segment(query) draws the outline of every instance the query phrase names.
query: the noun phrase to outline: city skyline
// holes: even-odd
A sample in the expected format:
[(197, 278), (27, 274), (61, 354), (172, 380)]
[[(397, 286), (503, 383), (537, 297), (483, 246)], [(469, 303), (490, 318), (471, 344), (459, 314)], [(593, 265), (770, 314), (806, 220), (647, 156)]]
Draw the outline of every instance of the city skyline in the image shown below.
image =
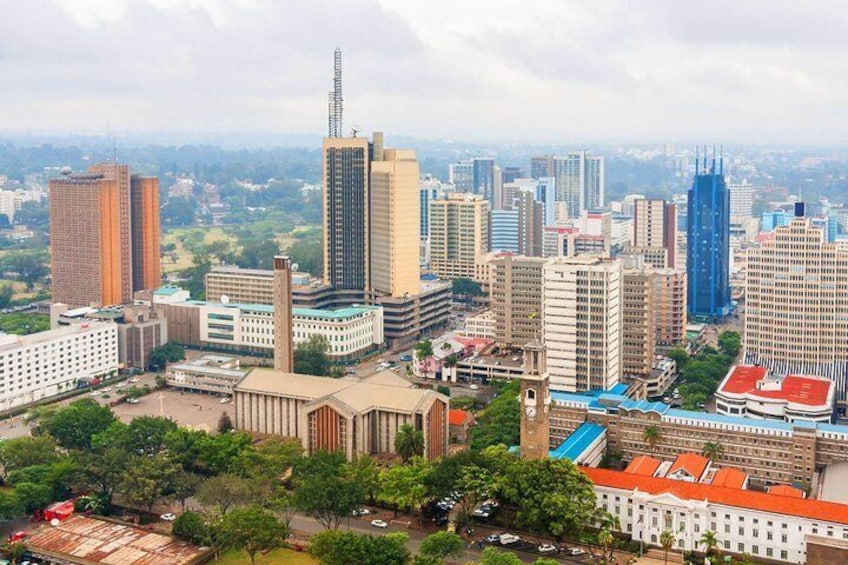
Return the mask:
[[(263, 133), (320, 135), (326, 124), (326, 95), (333, 50), (338, 46), (345, 52), (346, 124), (418, 137), (574, 143), (622, 140), (670, 139), (681, 143), (703, 139), (759, 143), (840, 141), (848, 118), (840, 103), (846, 80), (829, 66), (847, 50), (841, 34), (847, 16), (835, 4), (812, 11), (790, 2), (722, 6), (640, 4), (638, 13), (615, 1), (604, 5), (541, 3), (528, 7), (496, 1), (482, 15), (472, 7), (445, 3), (331, 2), (288, 6), (261, 0), (208, 3), (152, 0), (125, 2), (43, 0), (17, 4), (0, 25), (5, 66), (17, 80), (0, 97), (8, 111), (0, 123), (3, 132), (71, 132), (180, 130), (202, 132), (249, 131)], [(689, 120), (691, 107), (700, 107), (710, 119)], [(313, 33), (320, 21), (323, 33)]]

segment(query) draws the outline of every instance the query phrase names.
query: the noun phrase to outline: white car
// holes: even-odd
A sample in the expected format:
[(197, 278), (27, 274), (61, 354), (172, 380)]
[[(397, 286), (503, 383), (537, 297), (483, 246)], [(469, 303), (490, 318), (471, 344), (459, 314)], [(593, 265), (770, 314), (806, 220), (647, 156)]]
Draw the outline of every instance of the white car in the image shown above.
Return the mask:
[(94, 390), (89, 394), (92, 396), (99, 396), (101, 393), (102, 392), (98, 390)]
[(384, 529), (388, 527), (388, 523), (384, 521), (379, 519), (375, 519), (370, 522), (370, 524), (374, 527), (380, 528)]
[(226, 404), (230, 402), (230, 397), (224, 397), (218, 402), (221, 404)]
[(172, 513), (167, 513), (162, 515), (161, 514), (160, 518), (165, 521), (171, 522), (175, 520), (176, 520), (176, 515)]
[(138, 398), (132, 397), (126, 400), (127, 403), (133, 404), (137, 404), (141, 401)]
[(479, 390), (479, 386), (476, 384), (471, 384), (469, 387), (470, 390)]
[(558, 551), (557, 547), (551, 544), (542, 544), (537, 547), (537, 551), (540, 553), (554, 553)]
[(569, 555), (574, 556), (578, 556), (583, 555), (587, 552), (579, 548), (573, 548), (568, 551)]
[(500, 542), (502, 545), (506, 545), (518, 542), (521, 538), (514, 534), (508, 533), (504, 533), (500, 535)]
[(134, 378), (129, 379), (129, 383), (130, 383), (134, 384), (139, 382), (140, 380), (140, 379), (136, 377), (132, 377)]

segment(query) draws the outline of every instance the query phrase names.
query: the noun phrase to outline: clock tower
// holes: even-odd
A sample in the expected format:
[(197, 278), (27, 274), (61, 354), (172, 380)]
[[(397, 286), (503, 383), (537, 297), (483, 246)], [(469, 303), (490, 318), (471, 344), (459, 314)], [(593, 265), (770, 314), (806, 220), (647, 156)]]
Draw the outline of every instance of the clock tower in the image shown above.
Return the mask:
[(549, 379), (546, 367), (546, 359), (544, 346), (533, 341), (524, 346), (524, 361), (523, 374), (521, 378), (520, 395), (521, 412), (520, 417), (520, 450), (522, 458), (534, 458), (539, 459), (549, 457), (549, 423), (551, 398), (549, 388)]

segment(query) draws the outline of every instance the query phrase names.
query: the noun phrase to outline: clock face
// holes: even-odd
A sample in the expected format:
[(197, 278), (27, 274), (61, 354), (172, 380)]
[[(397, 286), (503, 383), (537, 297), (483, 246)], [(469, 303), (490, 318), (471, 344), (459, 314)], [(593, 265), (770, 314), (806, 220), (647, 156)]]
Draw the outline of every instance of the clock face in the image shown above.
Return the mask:
[(536, 408), (532, 406), (527, 406), (525, 409), (526, 415), (530, 418), (534, 418), (536, 415)]

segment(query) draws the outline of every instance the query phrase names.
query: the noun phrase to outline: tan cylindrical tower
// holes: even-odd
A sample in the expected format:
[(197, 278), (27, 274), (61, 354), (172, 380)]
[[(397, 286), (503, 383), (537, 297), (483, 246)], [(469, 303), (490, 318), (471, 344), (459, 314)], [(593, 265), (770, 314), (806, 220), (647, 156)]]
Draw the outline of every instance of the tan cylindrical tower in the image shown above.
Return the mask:
[(292, 315), (292, 266), (291, 259), (287, 256), (274, 256), (274, 287), (273, 291), (274, 309), (274, 366), (275, 370), (289, 373), (293, 372), (294, 365), (293, 358), (293, 341), (292, 334), (293, 330)]

